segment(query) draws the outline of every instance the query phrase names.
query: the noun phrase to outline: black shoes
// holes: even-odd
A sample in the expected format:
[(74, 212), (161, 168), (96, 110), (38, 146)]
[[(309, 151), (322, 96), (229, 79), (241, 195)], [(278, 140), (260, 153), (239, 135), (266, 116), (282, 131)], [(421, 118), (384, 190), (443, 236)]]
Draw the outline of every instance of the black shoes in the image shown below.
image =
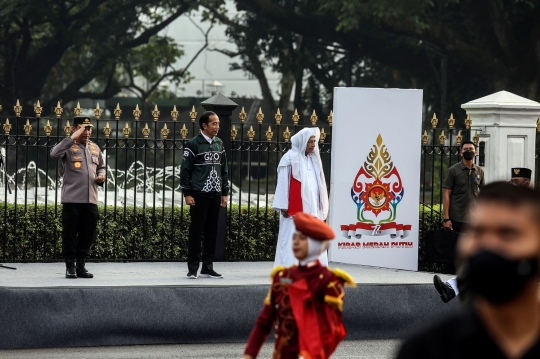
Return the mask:
[(218, 273), (213, 270), (201, 270), (201, 272), (199, 276), (202, 278), (207, 278), (222, 279), (223, 277), (222, 275)]
[(195, 272), (188, 272), (187, 277), (189, 279), (197, 279), (197, 273)]
[(74, 259), (67, 259), (65, 260), (66, 266), (66, 272), (65, 277), (68, 278), (77, 278)]
[(66, 278), (93, 278), (93, 274), (89, 273), (85, 268), (85, 258), (78, 258), (75, 265), (75, 259), (66, 259)]
[(444, 303), (448, 303), (451, 300), (456, 297), (456, 295), (454, 289), (447, 283), (442, 281), (440, 277), (436, 274), (433, 279), (434, 285), (441, 298)]

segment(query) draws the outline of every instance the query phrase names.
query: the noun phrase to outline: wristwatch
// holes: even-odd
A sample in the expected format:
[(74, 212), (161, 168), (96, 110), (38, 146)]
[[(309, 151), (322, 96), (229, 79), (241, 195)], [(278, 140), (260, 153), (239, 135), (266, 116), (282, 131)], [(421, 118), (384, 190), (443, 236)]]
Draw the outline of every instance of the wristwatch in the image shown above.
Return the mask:
[(449, 217), (448, 219), (443, 219), (443, 223), (444, 222), (450, 221)]

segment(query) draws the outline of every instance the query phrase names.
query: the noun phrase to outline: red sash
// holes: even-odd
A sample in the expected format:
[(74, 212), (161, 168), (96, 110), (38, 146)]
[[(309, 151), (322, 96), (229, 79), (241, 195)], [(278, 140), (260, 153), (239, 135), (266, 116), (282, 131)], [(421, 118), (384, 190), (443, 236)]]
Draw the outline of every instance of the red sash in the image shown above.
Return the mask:
[(289, 196), (288, 216), (292, 216), (299, 212), (303, 212), (302, 200), (301, 193), (301, 182), (295, 179), (291, 173), (290, 177)]

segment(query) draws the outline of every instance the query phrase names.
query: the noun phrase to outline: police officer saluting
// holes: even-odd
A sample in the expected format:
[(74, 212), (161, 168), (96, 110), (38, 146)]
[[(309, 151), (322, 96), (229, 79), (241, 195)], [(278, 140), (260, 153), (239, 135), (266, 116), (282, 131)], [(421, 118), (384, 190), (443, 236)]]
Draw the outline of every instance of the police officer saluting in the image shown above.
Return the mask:
[(62, 210), (62, 253), (66, 263), (66, 278), (94, 278), (85, 268), (85, 260), (92, 245), (98, 218), (97, 197), (97, 185), (103, 186), (105, 179), (105, 167), (101, 151), (97, 145), (90, 141), (93, 126), (88, 116), (78, 116), (73, 119), (72, 134), (53, 147), (50, 154), (52, 159), (61, 159), (64, 169), (61, 201), (63, 205)]

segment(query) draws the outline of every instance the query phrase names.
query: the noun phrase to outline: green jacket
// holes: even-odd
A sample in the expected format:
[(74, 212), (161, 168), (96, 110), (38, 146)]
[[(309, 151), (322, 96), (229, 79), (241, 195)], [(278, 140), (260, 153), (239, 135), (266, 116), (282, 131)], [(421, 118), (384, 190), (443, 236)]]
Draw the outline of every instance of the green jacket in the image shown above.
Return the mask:
[(222, 140), (215, 136), (211, 145), (204, 137), (200, 134), (188, 141), (184, 147), (183, 158), (181, 169), (181, 186), (185, 196), (201, 195), (212, 197), (219, 193), (223, 196), (227, 196), (229, 191), (227, 159)]

